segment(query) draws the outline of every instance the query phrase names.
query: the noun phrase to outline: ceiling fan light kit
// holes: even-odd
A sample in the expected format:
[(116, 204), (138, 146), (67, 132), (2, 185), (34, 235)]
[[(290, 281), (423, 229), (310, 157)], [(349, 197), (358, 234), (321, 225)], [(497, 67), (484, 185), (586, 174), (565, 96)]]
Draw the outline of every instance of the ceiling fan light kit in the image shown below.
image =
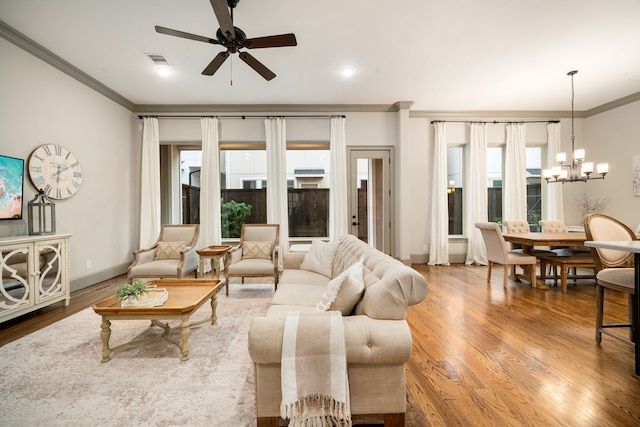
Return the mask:
[(220, 45), (226, 48), (226, 51), (218, 53), (204, 69), (201, 74), (211, 76), (215, 73), (231, 54), (238, 53), (239, 58), (269, 82), (277, 75), (247, 52), (240, 49), (253, 49), (279, 47), (296, 46), (297, 42), (295, 35), (291, 33), (253, 38), (247, 38), (246, 34), (239, 28), (233, 26), (233, 11), (240, 0), (210, 0), (213, 9), (220, 26), (216, 33), (216, 39), (193, 34), (160, 26), (155, 26), (155, 30), (159, 33), (201, 42)]

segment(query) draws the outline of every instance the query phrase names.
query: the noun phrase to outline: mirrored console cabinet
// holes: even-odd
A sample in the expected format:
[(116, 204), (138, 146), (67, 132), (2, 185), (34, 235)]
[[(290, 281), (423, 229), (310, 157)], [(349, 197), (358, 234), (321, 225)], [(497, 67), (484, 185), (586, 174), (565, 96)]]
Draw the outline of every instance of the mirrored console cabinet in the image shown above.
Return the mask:
[(71, 234), (58, 234), (56, 235), (20, 236), (0, 238), (0, 269), (1, 273), (0, 290), (0, 323), (21, 315), (63, 300), (66, 307), (69, 303), (70, 295), (68, 254), (68, 244)]

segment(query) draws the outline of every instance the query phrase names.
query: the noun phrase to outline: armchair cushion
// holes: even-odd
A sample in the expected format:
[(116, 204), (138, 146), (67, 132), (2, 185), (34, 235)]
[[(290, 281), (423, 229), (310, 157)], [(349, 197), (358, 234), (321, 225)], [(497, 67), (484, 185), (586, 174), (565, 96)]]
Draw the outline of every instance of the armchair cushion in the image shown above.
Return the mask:
[(316, 307), (318, 311), (338, 310), (345, 316), (350, 315), (363, 294), (365, 287), (363, 277), (363, 262), (360, 260), (331, 280)]
[(273, 242), (243, 242), (242, 247), (242, 259), (265, 259), (269, 260), (272, 259), (272, 250)]
[(333, 260), (339, 244), (340, 242), (337, 240), (330, 242), (326, 242), (319, 240), (314, 240), (311, 245), (309, 251), (305, 255), (300, 267), (302, 269), (318, 273), (330, 278), (332, 277), (332, 270)]
[(180, 259), (180, 253), (186, 249), (186, 242), (157, 242), (157, 249), (155, 258), (156, 260), (171, 259)]

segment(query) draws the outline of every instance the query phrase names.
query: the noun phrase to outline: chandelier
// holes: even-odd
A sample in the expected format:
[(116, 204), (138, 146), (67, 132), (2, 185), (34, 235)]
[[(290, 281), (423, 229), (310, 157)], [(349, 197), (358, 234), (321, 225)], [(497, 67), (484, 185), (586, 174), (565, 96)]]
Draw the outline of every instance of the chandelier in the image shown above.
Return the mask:
[(574, 120), (574, 91), (573, 76), (579, 71), (575, 70), (567, 73), (571, 78), (571, 90), (572, 94), (571, 103), (571, 158), (567, 163), (567, 157), (565, 152), (560, 152), (556, 154), (556, 160), (558, 164), (550, 169), (543, 169), (543, 177), (547, 183), (584, 182), (595, 179), (604, 179), (608, 171), (608, 163), (598, 163), (596, 171), (598, 175), (594, 177), (593, 162), (585, 161), (585, 149), (575, 149)]

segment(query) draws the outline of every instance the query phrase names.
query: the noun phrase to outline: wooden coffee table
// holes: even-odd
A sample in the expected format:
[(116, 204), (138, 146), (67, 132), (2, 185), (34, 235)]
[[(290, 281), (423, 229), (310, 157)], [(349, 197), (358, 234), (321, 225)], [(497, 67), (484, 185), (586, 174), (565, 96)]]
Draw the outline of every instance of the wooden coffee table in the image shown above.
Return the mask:
[[(150, 281), (159, 288), (165, 288), (168, 292), (168, 298), (163, 305), (154, 307), (139, 307), (135, 306), (121, 307), (120, 300), (114, 295), (99, 302), (92, 306), (93, 310), (102, 317), (101, 336), (103, 344), (102, 357), (102, 362), (108, 362), (111, 358), (111, 353), (137, 345), (157, 340), (163, 339), (178, 346), (181, 352), (181, 362), (189, 359), (189, 350), (188, 341), (190, 334), (190, 328), (210, 322), (215, 326), (217, 319), (216, 313), (217, 303), (217, 292), (222, 285), (221, 281), (213, 279), (163, 279)], [(157, 326), (163, 329), (164, 333), (141, 339), (131, 341), (113, 348), (108, 347), (111, 334), (111, 320), (151, 320), (151, 327)], [(212, 313), (211, 318), (190, 324), (190, 316), (210, 298)], [(181, 320), (180, 325), (173, 328), (159, 320)], [(179, 341), (169, 337), (170, 332), (179, 329), (181, 338)]]

